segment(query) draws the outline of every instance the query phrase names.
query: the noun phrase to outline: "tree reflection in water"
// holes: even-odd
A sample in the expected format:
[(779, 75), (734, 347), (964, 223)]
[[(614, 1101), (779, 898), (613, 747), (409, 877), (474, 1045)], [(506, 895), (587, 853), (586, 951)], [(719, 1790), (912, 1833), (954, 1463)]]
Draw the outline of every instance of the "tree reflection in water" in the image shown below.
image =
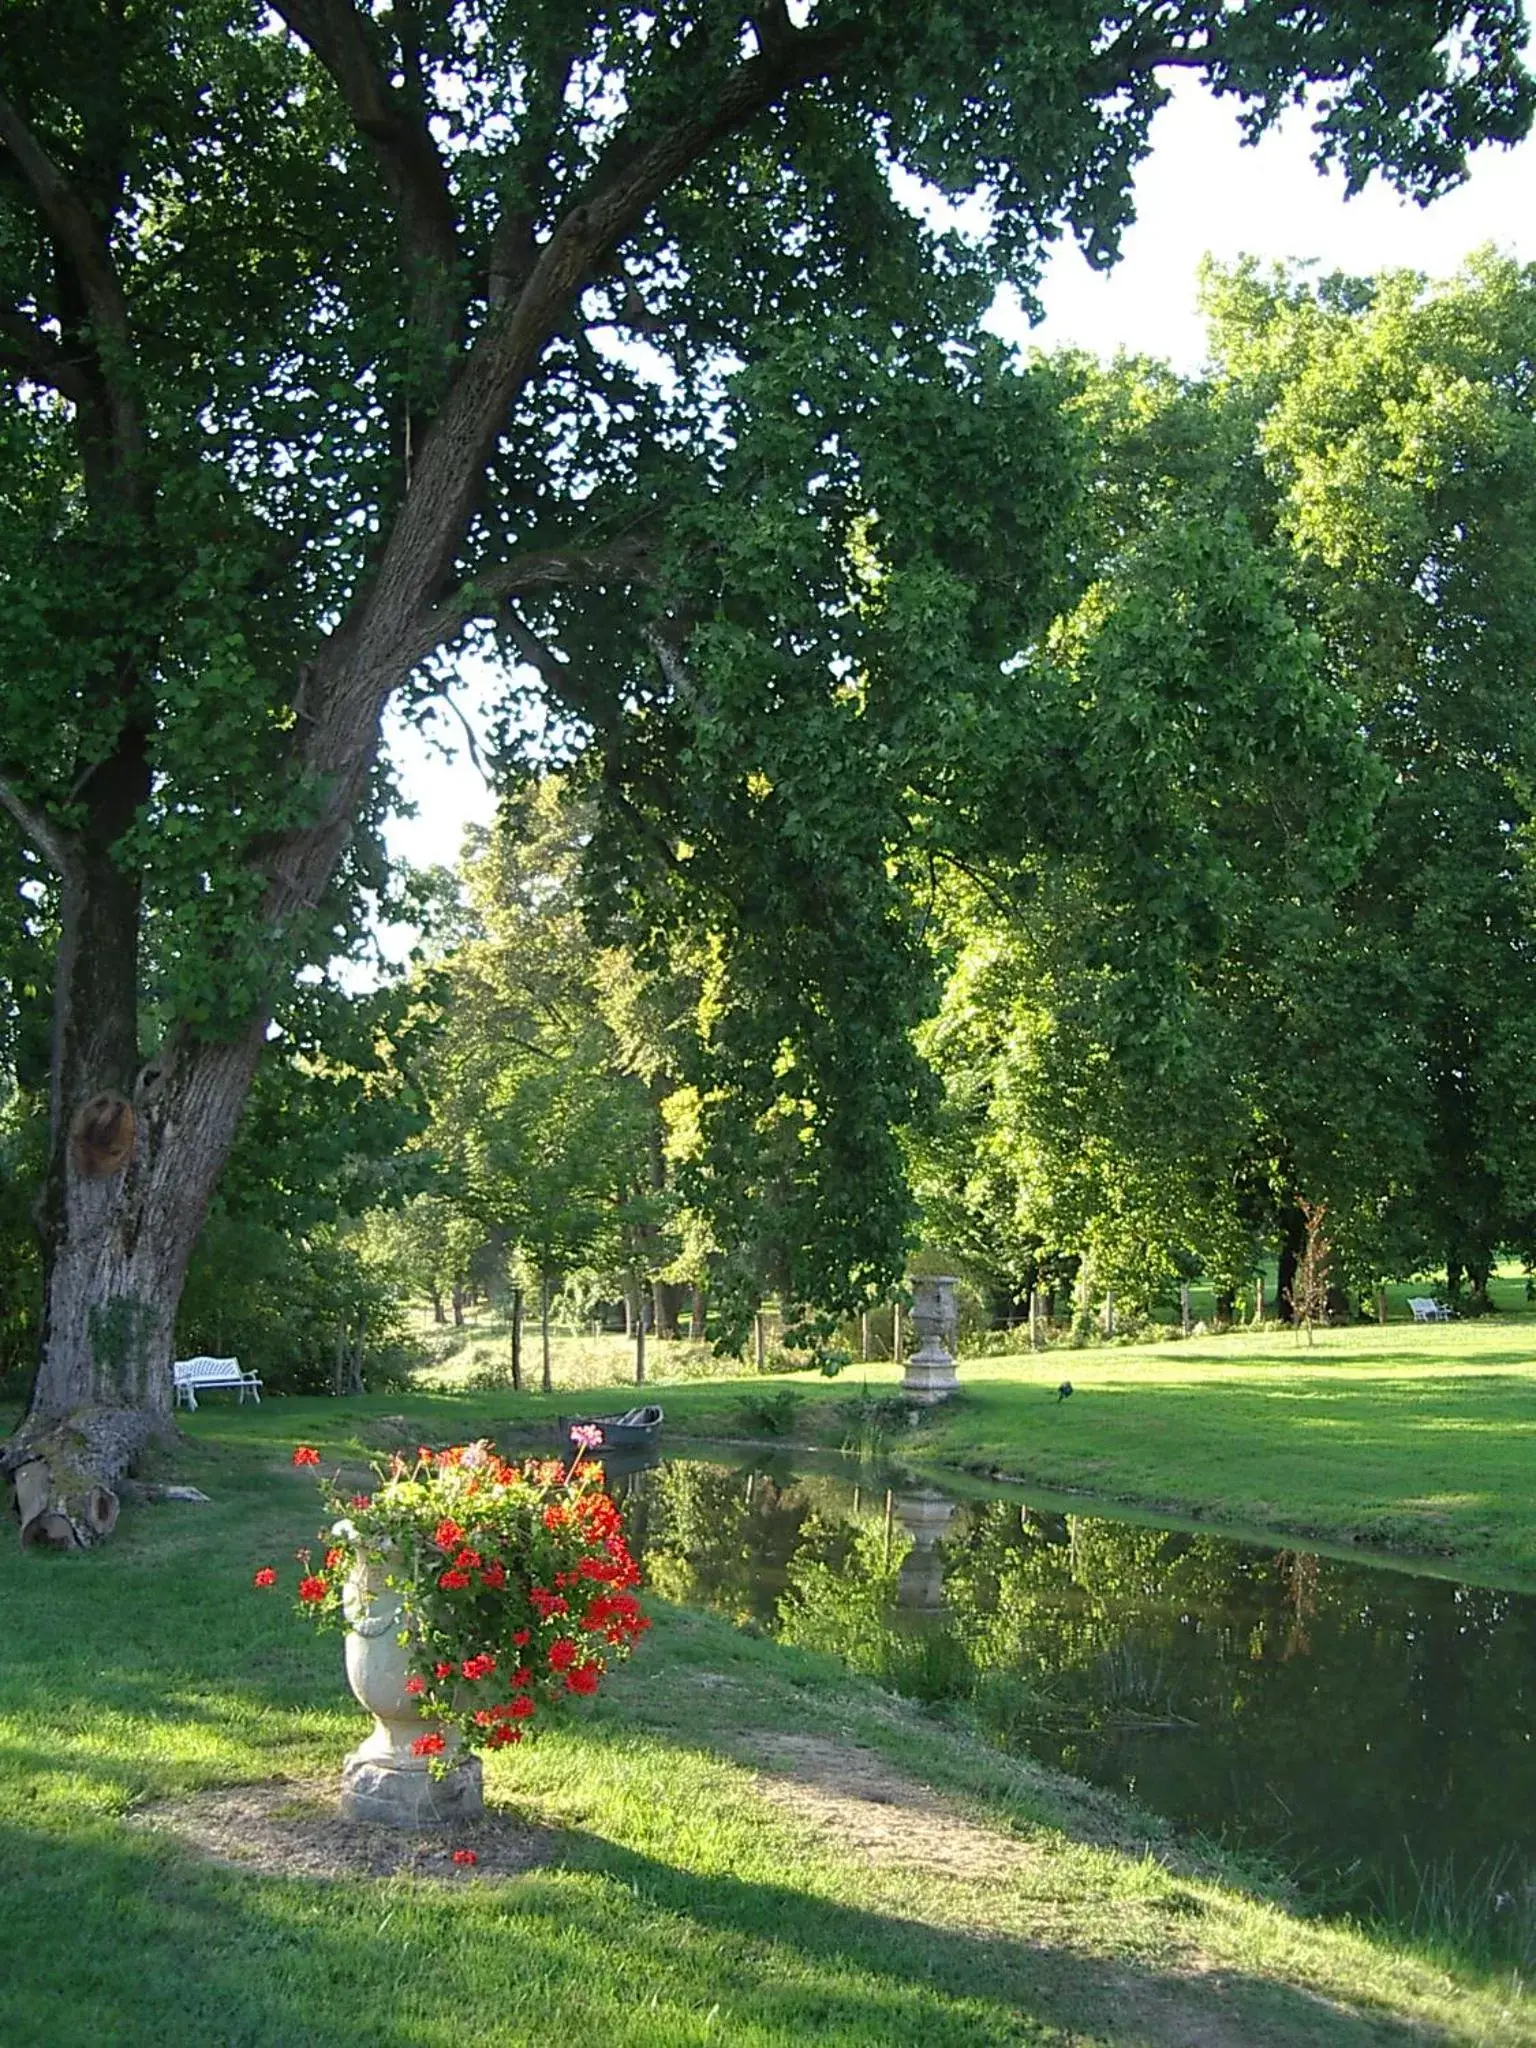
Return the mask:
[(884, 1684), (926, 1701), (959, 1701), (992, 1740), (1133, 1793), (1144, 1805), (1214, 1837), (1256, 1848), (1291, 1870), (1319, 1903), (1390, 1914), (1398, 1924), (1503, 1958), (1536, 1961), (1536, 1599), (1295, 1552), (1084, 1516), (1043, 1513), (1002, 1498), (957, 1502), (912, 1484), (870, 1487), (869, 1476), (672, 1460), (637, 1478), (630, 1512), (650, 1582), (660, 1595), (707, 1606), (809, 1648), (831, 1652)]

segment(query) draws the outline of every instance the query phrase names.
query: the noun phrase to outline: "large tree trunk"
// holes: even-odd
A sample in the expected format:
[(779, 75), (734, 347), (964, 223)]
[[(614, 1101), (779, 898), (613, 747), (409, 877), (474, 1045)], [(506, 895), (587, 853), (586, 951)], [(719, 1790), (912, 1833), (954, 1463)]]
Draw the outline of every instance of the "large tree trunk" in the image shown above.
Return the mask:
[(130, 737), (93, 778), (93, 829), (74, 845), (61, 886), (62, 934), (55, 984), (50, 1158), (41, 1207), (44, 1295), (40, 1350), (27, 1416), (0, 1452), (0, 1469), (11, 1476), (23, 1542), (78, 1548), (110, 1532), (117, 1515), (115, 1484), (150, 1440), (171, 1431), (173, 1323), (190, 1254), (238, 1124), (265, 1033), (255, 1022), (233, 1043), (172, 1042), (141, 1064), (138, 1031), (139, 876), (117, 861), (113, 847), (149, 788), (143, 750)]

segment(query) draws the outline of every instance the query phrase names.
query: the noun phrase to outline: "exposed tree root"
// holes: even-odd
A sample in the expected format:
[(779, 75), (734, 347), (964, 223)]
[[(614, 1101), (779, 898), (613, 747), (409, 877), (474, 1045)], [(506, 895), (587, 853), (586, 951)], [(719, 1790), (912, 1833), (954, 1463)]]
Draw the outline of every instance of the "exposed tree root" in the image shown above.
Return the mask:
[(69, 1415), (46, 1422), (27, 1422), (0, 1449), (0, 1467), (10, 1478), (22, 1547), (86, 1548), (111, 1534), (119, 1513), (119, 1481), (152, 1441), (170, 1435), (172, 1426), (167, 1416), (132, 1410), (82, 1407)]

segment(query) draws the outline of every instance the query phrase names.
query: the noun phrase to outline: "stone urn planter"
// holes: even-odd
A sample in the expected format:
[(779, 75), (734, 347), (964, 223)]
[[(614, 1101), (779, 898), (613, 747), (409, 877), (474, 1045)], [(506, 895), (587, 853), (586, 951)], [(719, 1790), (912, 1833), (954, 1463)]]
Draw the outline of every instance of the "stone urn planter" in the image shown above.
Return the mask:
[[(346, 1675), (355, 1697), (376, 1718), (373, 1730), (344, 1761), (340, 1808), (344, 1818), (409, 1827), (441, 1825), (473, 1817), (483, 1811), (482, 1770), (479, 1757), (460, 1753), (457, 1732), (424, 1715), (405, 1685), (410, 1674), (409, 1643), (399, 1640), (406, 1626), (399, 1594), (385, 1584), (387, 1565), (372, 1558), (354, 1568), (342, 1593), (348, 1629), (344, 1639)], [(436, 1774), (430, 1767), (434, 1759), (412, 1748), (420, 1736), (440, 1732), (445, 1739)]]
[(956, 1328), (955, 1278), (948, 1276), (914, 1278), (912, 1282), (912, 1322), (921, 1342), (908, 1362), (901, 1390), (909, 1400), (931, 1406), (957, 1392), (955, 1361), (948, 1344)]

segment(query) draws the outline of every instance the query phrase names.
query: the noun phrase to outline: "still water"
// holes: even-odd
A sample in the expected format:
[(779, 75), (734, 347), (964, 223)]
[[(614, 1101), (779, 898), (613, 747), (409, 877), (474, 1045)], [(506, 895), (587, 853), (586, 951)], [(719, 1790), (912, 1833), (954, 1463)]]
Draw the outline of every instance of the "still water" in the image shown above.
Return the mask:
[(1529, 1927), (1536, 1875), (1536, 1596), (1481, 1588), (1298, 1551), (1035, 1508), (1014, 1497), (952, 1500), (919, 1480), (852, 1466), (808, 1470), (778, 1459), (748, 1467), (690, 1456), (620, 1478), (649, 1581), (661, 1595), (713, 1609), (808, 1647), (831, 1651), (898, 1690), (932, 1701), (960, 1700), (996, 1741), (1132, 1795), (1145, 1807), (1283, 1865), (1319, 1903), (1386, 1913), (1400, 1921), (1499, 1916)]

